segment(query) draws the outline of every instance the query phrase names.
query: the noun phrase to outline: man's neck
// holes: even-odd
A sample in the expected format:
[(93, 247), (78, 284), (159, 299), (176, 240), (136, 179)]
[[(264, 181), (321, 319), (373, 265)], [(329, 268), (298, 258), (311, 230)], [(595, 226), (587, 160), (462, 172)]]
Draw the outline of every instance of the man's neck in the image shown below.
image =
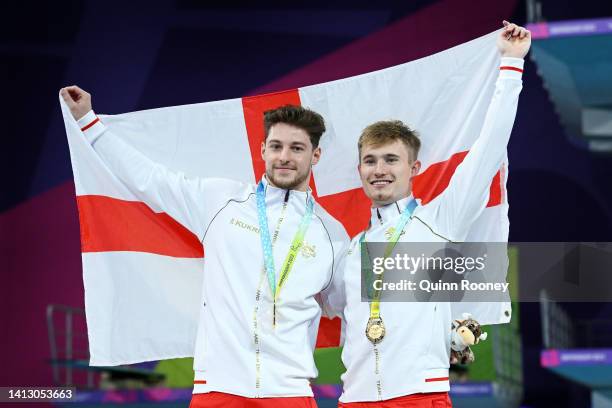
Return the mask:
[(273, 187), (285, 190), (293, 190), (302, 192), (306, 192), (308, 191), (310, 176), (303, 182), (296, 186), (293, 186), (289, 188), (283, 187), (277, 185), (271, 180), (266, 176), (264, 176), (266, 179), (269, 185)]
[(389, 200), (383, 201), (376, 201), (372, 200), (372, 208), (380, 208), (388, 205), (401, 200), (410, 196), (411, 194), (410, 192), (406, 194), (403, 194), (400, 196), (395, 197)]

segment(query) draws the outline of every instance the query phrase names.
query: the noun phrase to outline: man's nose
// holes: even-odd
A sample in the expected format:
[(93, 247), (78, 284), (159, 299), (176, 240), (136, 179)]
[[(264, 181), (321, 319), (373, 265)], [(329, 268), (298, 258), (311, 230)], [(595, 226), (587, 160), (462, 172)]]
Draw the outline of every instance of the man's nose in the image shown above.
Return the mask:
[(386, 174), (387, 168), (386, 170), (386, 165), (383, 160), (378, 160), (375, 167), (375, 174), (378, 175), (382, 175)]
[(279, 158), (282, 162), (287, 162), (290, 160), (291, 156), (291, 152), (289, 148), (287, 147), (286, 147), (281, 150)]

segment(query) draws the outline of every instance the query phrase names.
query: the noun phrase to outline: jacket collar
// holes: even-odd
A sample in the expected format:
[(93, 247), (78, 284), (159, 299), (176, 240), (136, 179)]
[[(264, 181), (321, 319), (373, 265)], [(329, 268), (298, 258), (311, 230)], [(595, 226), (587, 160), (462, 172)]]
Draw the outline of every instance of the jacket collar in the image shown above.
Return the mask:
[(413, 198), (412, 194), (409, 196), (384, 206), (383, 207), (371, 208), (371, 212), (370, 225), (374, 227), (385, 223), (398, 217), (405, 209), (407, 205)]
[(276, 202), (280, 200), (283, 201), (296, 200), (305, 205), (307, 201), (312, 195), (312, 190), (308, 187), (307, 191), (303, 191), (286, 189), (279, 188), (274, 186), (269, 182), (264, 174), (261, 180), (263, 184), (266, 195), (266, 202)]

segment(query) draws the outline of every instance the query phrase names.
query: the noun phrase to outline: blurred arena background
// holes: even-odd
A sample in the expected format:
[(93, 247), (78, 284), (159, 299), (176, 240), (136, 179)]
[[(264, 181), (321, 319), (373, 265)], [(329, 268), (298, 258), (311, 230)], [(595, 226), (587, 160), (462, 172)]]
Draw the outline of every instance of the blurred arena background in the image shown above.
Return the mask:
[[(595, 0), (570, 1), (480, 0), (397, 1), (217, 2), (186, 0), (143, 2), (81, 0), (53, 2), (14, 2), (3, 4), (0, 16), (0, 79), (3, 88), (1, 169), (4, 176), (0, 204), (0, 386), (46, 386), (71, 384), (77, 386), (80, 401), (65, 406), (187, 407), (194, 377), (189, 359), (111, 368), (88, 367), (78, 220), (68, 150), (58, 100), (58, 88), (75, 83), (92, 93), (96, 112), (111, 114), (166, 106), (195, 103), (275, 91), (346, 77), (410, 61), (460, 44), (499, 28), (503, 18), (529, 27), (533, 33), (533, 47), (526, 63), (523, 91), (509, 149), (511, 171), (508, 186), (512, 241), (612, 241), (612, 3)], [(456, 407), (612, 407), (612, 306), (608, 303), (554, 303), (543, 294), (540, 303), (516, 303), (512, 324), (487, 329), (493, 336), (476, 348), (477, 363), (454, 369), (451, 396)], [(336, 406), (341, 369), (336, 348), (320, 348), (315, 355), (321, 374), (314, 387), (320, 407)], [(511, 257), (510, 276), (520, 277), (520, 265)]]

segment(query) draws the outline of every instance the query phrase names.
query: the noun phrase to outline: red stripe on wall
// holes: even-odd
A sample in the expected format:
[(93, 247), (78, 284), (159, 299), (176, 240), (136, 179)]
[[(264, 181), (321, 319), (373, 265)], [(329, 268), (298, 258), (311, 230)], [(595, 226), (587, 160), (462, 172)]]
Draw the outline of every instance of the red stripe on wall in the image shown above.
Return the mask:
[(339, 318), (329, 319), (322, 316), (320, 323), (316, 345), (317, 348), (334, 347), (338, 347), (340, 344), (341, 324), (341, 320)]
[(264, 130), (263, 119), (265, 111), (289, 104), (294, 105), (301, 105), (298, 89), (296, 89), (286, 91), (242, 98), (242, 102), (246, 128), (253, 165), (255, 179), (258, 180), (265, 173), (265, 164), (261, 156), (261, 145), (264, 140)]
[(127, 251), (147, 252), (162, 255), (185, 258), (202, 258), (204, 254), (202, 245), (196, 236), (168, 215), (164, 213), (156, 213), (143, 203), (116, 199), (110, 197), (94, 195), (77, 196), (77, 205), (79, 210), (82, 252)]

